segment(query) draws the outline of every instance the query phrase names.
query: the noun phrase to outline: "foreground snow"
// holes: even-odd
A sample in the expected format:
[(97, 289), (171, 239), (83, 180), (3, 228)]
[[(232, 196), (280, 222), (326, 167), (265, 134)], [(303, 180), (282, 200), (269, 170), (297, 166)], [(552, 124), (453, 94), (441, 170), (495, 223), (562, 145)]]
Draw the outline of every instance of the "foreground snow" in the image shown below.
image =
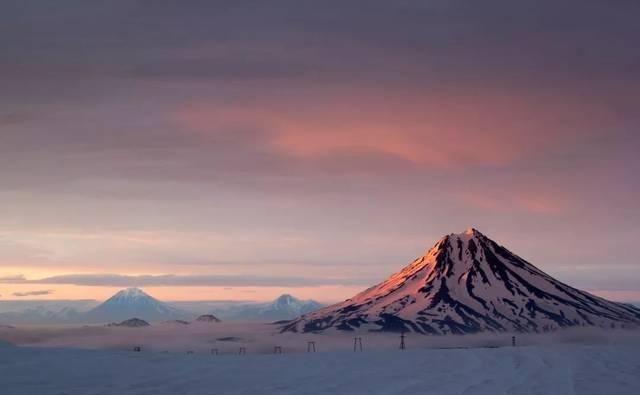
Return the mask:
[(564, 345), (465, 349), (426, 349), (399, 351), (331, 352), (305, 353), (226, 355), (118, 351), (38, 348), (0, 346), (0, 388), (3, 393), (14, 395), (65, 394), (120, 394), (351, 394), (595, 394), (640, 394), (640, 345)]

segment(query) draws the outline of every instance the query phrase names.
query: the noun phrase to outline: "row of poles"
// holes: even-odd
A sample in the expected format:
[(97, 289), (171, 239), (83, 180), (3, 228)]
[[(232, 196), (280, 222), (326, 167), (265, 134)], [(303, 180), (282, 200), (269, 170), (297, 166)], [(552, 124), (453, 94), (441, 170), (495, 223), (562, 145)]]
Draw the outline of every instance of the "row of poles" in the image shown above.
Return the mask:
[[(364, 351), (362, 337), (355, 337), (353, 344), (353, 352), (360, 352)], [(307, 341), (307, 353), (315, 353), (317, 350), (315, 341)], [(400, 339), (400, 343), (399, 350), (406, 350), (405, 334), (401, 332)], [(282, 354), (283, 350), (282, 346), (274, 346), (273, 354)], [(243, 355), (247, 353), (246, 347), (239, 347), (238, 355)], [(216, 347), (210, 350), (211, 354), (215, 355), (219, 355), (219, 351)], [(136, 352), (141, 352), (143, 347), (137, 346), (132, 349)], [(512, 347), (516, 347), (516, 336), (512, 336)], [(188, 351), (187, 354), (193, 354), (193, 351)]]

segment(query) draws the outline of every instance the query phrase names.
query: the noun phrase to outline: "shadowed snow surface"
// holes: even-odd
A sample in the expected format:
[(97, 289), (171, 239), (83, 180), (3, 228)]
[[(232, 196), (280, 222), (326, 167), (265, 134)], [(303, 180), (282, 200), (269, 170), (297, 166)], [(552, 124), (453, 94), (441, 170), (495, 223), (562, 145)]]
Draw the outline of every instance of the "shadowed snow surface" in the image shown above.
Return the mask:
[(542, 394), (549, 395), (594, 394), (634, 395), (640, 393), (640, 347), (604, 345), (593, 346), (577, 345), (556, 345), (515, 348), (393, 351), (303, 353), (272, 355), (222, 355), (173, 353), (129, 352), (23, 348), (0, 346), (0, 387), (3, 393), (14, 395), (36, 395), (65, 394), (69, 395), (116, 394), (122, 395), (143, 394), (161, 395), (166, 394), (315, 394), (438, 394)]

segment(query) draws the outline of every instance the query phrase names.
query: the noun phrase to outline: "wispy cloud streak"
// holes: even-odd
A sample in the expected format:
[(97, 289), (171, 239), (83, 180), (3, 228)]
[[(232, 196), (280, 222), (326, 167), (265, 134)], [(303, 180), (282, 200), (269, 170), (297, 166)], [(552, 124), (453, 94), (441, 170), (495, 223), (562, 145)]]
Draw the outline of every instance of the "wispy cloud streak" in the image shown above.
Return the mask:
[(175, 286), (179, 287), (202, 286), (264, 287), (297, 287), (302, 286), (311, 287), (331, 285), (363, 285), (367, 283), (367, 279), (358, 280), (348, 279), (330, 279), (322, 278), (267, 276), (243, 275), (141, 275), (136, 276), (115, 274), (69, 274), (38, 279), (28, 279), (24, 276), (15, 276), (0, 278), (0, 283), (11, 284), (58, 284), (88, 286), (126, 287), (141, 286)]
[(16, 297), (40, 296), (49, 295), (54, 293), (54, 290), (35, 290), (37, 291), (19, 292), (14, 292), (12, 295)]

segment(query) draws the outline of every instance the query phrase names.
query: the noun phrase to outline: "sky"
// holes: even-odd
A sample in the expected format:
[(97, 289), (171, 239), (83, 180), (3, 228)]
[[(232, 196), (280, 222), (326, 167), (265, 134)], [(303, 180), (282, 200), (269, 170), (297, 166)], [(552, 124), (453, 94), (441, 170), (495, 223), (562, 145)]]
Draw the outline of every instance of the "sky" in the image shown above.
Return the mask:
[(445, 234), (462, 232), (471, 225), (563, 282), (615, 300), (640, 300), (640, 263), (636, 241), (640, 238), (640, 3), (632, 0), (461, 1), (457, 0), (226, 1), (115, 0), (107, 2), (79, 0), (2, 0), (0, 10), (0, 299), (104, 299), (125, 286), (140, 286), (163, 300), (267, 300), (284, 292), (328, 302), (342, 300), (392, 274), (423, 253)]

